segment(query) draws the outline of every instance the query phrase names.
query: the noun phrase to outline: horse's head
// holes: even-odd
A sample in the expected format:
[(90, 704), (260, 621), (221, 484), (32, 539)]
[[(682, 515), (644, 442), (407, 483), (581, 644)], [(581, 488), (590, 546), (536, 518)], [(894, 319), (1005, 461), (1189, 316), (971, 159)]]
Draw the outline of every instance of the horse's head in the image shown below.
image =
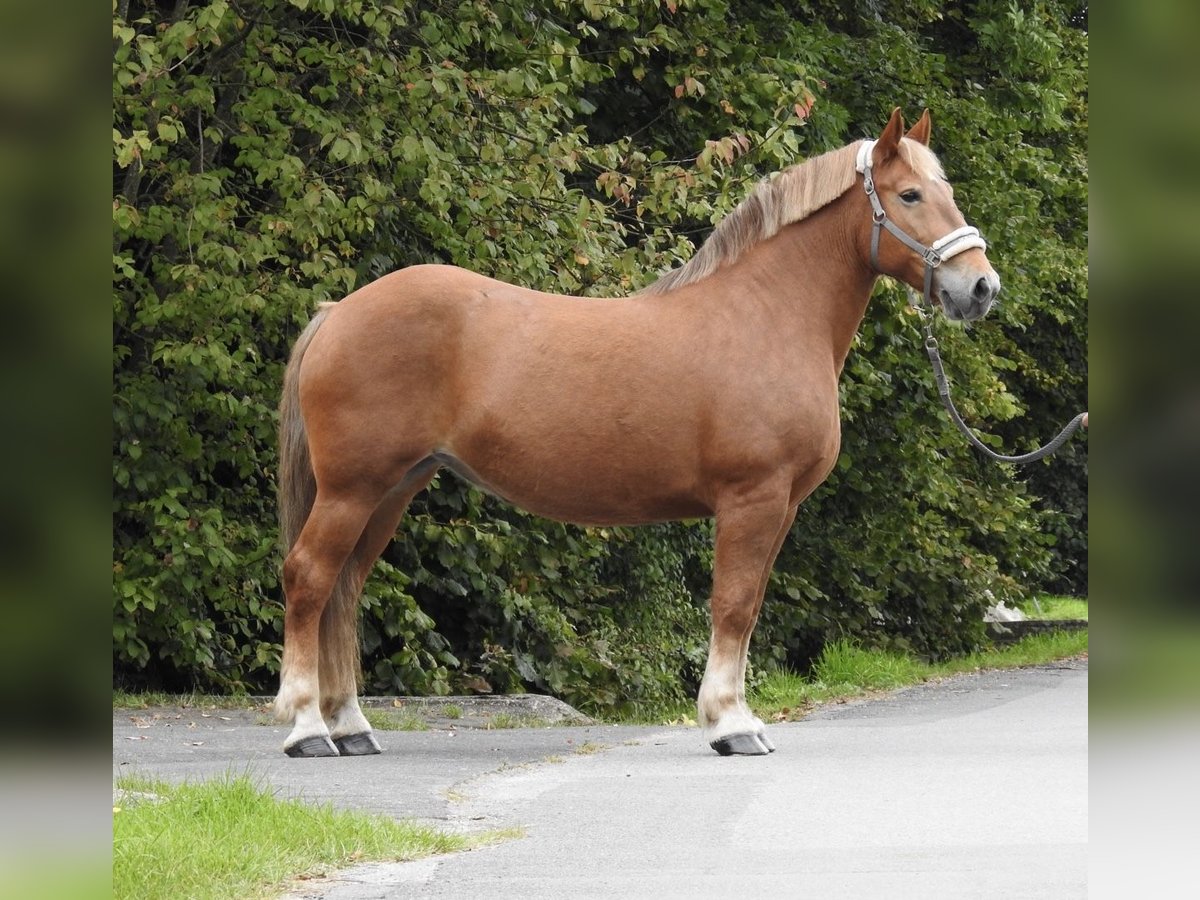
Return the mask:
[(976, 229), (969, 227), (954, 203), (953, 192), (935, 155), (927, 147), (930, 131), (928, 110), (907, 133), (898, 107), (877, 141), (862, 143), (857, 164), (872, 207), (871, 263), (878, 272), (898, 278), (924, 293), (926, 300), (940, 305), (949, 320), (974, 320), (987, 314), (1000, 290), (1000, 279), (985, 256), (986, 245)]

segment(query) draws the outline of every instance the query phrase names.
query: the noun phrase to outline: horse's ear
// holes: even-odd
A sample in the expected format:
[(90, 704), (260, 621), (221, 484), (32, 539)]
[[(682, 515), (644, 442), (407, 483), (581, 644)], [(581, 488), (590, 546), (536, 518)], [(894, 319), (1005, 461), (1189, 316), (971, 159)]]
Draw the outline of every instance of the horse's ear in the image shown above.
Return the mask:
[(881, 165), (893, 157), (898, 151), (899, 142), (904, 133), (904, 122), (899, 107), (895, 107), (888, 122), (883, 130), (875, 146), (873, 153), (873, 165)]
[(906, 134), (907, 137), (923, 145), (928, 145), (931, 127), (931, 121), (929, 110), (925, 109), (921, 117)]

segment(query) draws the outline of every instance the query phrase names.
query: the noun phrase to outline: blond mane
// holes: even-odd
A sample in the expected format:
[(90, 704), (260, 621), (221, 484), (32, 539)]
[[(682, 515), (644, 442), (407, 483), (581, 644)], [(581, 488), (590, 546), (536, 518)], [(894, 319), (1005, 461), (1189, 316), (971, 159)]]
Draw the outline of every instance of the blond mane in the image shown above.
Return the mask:
[[(683, 265), (670, 271), (643, 290), (642, 294), (662, 294), (702, 280), (722, 267), (735, 261), (751, 247), (772, 237), (787, 225), (804, 219), (835, 200), (848, 190), (856, 178), (855, 160), (861, 141), (809, 159), (760, 181), (748, 198), (722, 219), (693, 257)], [(935, 156), (923, 146), (907, 139), (901, 141), (901, 151), (907, 162), (918, 170), (940, 169)]]

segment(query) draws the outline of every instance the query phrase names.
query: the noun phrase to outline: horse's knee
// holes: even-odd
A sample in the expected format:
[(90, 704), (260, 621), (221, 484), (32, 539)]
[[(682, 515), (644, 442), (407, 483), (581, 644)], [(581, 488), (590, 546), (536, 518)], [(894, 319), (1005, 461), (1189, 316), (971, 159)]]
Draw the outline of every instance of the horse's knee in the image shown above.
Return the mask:
[(725, 599), (714, 597), (711, 603), (712, 624), (714, 635), (721, 636), (735, 635), (740, 637), (753, 627), (756, 617), (756, 608), (751, 598)]

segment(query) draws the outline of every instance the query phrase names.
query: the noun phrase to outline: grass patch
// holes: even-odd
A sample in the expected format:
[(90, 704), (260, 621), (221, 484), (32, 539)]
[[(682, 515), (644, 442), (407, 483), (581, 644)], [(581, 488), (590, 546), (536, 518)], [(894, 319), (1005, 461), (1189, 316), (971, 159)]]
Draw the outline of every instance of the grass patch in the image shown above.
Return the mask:
[(280, 800), (242, 776), (214, 782), (177, 785), (135, 778), (122, 778), (116, 786), (126, 791), (155, 794), (157, 799), (128, 803), (120, 800), (113, 810), (113, 897), (146, 900), (187, 897), (196, 900), (266, 897), (279, 892), (291, 878), (321, 874), (337, 867), (369, 860), (405, 860), (465, 849), (481, 842), (465, 836), (446, 834), (427, 827), (290, 800)]
[(385, 731), (424, 731), (429, 730), (430, 726), (423, 717), (410, 711), (396, 712), (377, 709), (363, 708), (363, 713), (368, 722), (374, 730)]
[(549, 727), (552, 723), (545, 719), (530, 715), (517, 715), (505, 713), (500, 713), (493, 716), (488, 720), (486, 728), (500, 730), (522, 728), (536, 728)]
[(759, 716), (764, 718), (777, 717), (781, 713), (786, 714), (797, 708), (806, 709), (837, 696), (836, 691), (822, 682), (810, 680), (791, 671), (783, 670), (771, 670), (763, 674), (749, 694), (748, 701)]
[(590, 741), (586, 741), (575, 748), (573, 752), (577, 755), (593, 755), (601, 751), (609, 749), (611, 745)]
[(1005, 669), (1041, 665), (1062, 659), (1081, 656), (1088, 653), (1089, 640), (1087, 631), (1055, 631), (1047, 633), (1031, 635), (1013, 643), (983, 650), (964, 656), (954, 658), (929, 666), (930, 677), (941, 677), (972, 672), (987, 669)]
[(696, 705), (694, 701), (656, 704), (636, 703), (627, 704), (619, 713), (606, 714), (601, 710), (595, 711), (589, 710), (589, 714), (598, 720), (608, 724), (627, 725), (695, 725)]
[(1088, 620), (1088, 600), (1072, 597), (1062, 597), (1045, 595), (1033, 600), (1028, 601), (1018, 606), (1028, 619), (1043, 620)]
[(462, 718), (464, 712), (461, 706), (454, 704), (448, 704), (442, 707), (441, 712), (446, 718), (453, 720), (458, 720)]
[(919, 681), (923, 673), (921, 664), (909, 657), (889, 652), (866, 650), (847, 641), (838, 641), (827, 645), (814, 666), (813, 675), (816, 681), (839, 692), (844, 689), (850, 692), (892, 689)]
[(1028, 667), (1088, 653), (1088, 635), (1086, 631), (1056, 631), (1030, 636), (1016, 642), (933, 664), (929, 664), (898, 654), (865, 649), (846, 641), (833, 642), (825, 647), (809, 678), (788, 671), (771, 671), (763, 674), (747, 699), (755, 713), (768, 722), (800, 719), (817, 704), (863, 696), (875, 691), (890, 690), (934, 679), (983, 670)]
[(175, 694), (163, 692), (129, 692), (121, 690), (113, 690), (112, 703), (114, 709), (144, 709), (158, 707), (177, 707), (201, 709), (259, 709), (271, 701), (245, 695), (213, 695), (198, 693)]

